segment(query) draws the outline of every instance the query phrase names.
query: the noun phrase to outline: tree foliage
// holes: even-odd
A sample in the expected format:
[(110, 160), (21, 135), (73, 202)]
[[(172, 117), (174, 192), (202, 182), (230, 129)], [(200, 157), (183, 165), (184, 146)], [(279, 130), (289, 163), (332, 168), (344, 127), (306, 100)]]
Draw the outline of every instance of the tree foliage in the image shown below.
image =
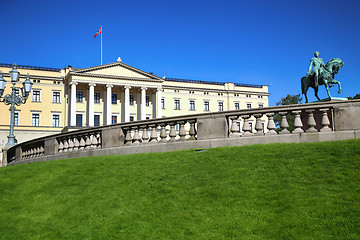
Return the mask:
[(348, 97), (349, 100), (358, 99), (360, 99), (360, 94), (357, 94), (353, 97)]
[[(301, 94), (293, 95), (288, 94), (285, 98), (281, 98), (281, 100), (275, 104), (277, 105), (275, 106), (285, 105), (298, 104), (302, 102), (302, 97), (299, 95)], [(291, 132), (294, 130), (294, 117), (292, 114), (288, 113), (286, 116), (289, 126), (288, 130)], [(281, 116), (278, 114), (276, 114), (274, 118), (275, 123), (277, 127), (276, 130), (278, 132), (281, 130), (280, 125), (281, 120)]]

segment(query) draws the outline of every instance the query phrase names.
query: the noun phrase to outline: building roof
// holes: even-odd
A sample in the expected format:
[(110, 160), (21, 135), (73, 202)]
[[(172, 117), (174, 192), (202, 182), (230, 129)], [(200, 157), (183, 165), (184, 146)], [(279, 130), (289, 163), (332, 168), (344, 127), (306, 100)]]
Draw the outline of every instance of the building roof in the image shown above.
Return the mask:
[[(38, 70), (47, 71), (51, 71), (60, 72), (61, 70), (62, 69), (56, 68), (41, 67), (35, 66), (21, 65), (17, 65), (17, 68), (24, 69)], [(7, 67), (12, 68), (13, 66), (13, 64), (0, 63), (0, 67)]]
[[(225, 85), (226, 82), (216, 82), (212, 81), (194, 80), (187, 79), (171, 78), (165, 78), (165, 80), (170, 81), (182, 82), (195, 83), (206, 84), (221, 85)], [(235, 86), (245, 87), (262, 88), (262, 86), (268, 86), (266, 85), (262, 85), (250, 84), (238, 83), (234, 83)]]

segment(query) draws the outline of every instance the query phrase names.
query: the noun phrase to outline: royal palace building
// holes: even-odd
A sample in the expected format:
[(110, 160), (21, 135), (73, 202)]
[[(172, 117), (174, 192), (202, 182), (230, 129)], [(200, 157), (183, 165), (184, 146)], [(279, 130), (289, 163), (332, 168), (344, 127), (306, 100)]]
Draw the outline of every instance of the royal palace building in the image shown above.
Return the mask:
[[(15, 116), (15, 135), (18, 141), (21, 142), (45, 135), (54, 134), (74, 128), (78, 128), (112, 124), (123, 122), (191, 114), (252, 108), (267, 107), (269, 94), (267, 85), (258, 85), (227, 82), (213, 82), (160, 77), (125, 64), (120, 59), (113, 63), (83, 69), (68, 67), (62, 69), (19, 65), (16, 67), (20, 73), (20, 79), (16, 87), (19, 91), (28, 73), (33, 84), (33, 89), (26, 103), (16, 107)], [(8, 104), (0, 103), (0, 148), (5, 146), (9, 132), (10, 113)], [(10, 93), (11, 87), (9, 72), (12, 68), (12, 64), (0, 64), (0, 68), (7, 83), (3, 96)]]

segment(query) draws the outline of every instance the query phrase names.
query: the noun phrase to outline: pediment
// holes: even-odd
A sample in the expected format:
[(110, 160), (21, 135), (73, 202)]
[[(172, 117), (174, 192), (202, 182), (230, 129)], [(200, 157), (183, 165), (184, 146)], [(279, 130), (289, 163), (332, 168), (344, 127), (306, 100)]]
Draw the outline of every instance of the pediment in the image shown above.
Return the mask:
[(150, 80), (164, 80), (154, 75), (133, 67), (128, 65), (121, 62), (115, 62), (117, 63), (113, 63), (94, 67), (74, 71), (75, 74), (88, 74), (102, 76), (127, 77), (125, 78), (137, 78), (144, 79), (146, 78)]

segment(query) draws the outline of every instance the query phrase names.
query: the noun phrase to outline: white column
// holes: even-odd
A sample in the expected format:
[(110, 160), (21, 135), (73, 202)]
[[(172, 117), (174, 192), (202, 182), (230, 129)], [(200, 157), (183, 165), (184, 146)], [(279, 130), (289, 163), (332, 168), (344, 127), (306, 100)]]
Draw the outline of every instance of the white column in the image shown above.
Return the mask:
[(106, 85), (106, 110), (105, 112), (106, 120), (105, 124), (107, 125), (111, 124), (112, 108), (112, 90), (113, 85)]
[(125, 86), (124, 87), (125, 91), (124, 102), (124, 116), (125, 116), (124, 120), (125, 122), (129, 122), (130, 120), (130, 91), (131, 87), (127, 85)]
[(72, 126), (76, 126), (76, 85), (79, 83), (75, 82), (70, 82), (70, 94), (69, 109), (70, 107), (69, 116), (70, 121), (69, 125)]
[(141, 87), (141, 120), (145, 120), (146, 118), (146, 92), (147, 88), (145, 87)]
[(156, 118), (162, 118), (162, 108), (161, 103), (162, 95), (161, 97), (162, 89), (160, 86), (158, 89), (157, 87), (156, 98), (156, 108), (157, 106)]
[(94, 125), (94, 87), (97, 85), (94, 83), (89, 83), (88, 98), (88, 125), (89, 127), (93, 127)]

